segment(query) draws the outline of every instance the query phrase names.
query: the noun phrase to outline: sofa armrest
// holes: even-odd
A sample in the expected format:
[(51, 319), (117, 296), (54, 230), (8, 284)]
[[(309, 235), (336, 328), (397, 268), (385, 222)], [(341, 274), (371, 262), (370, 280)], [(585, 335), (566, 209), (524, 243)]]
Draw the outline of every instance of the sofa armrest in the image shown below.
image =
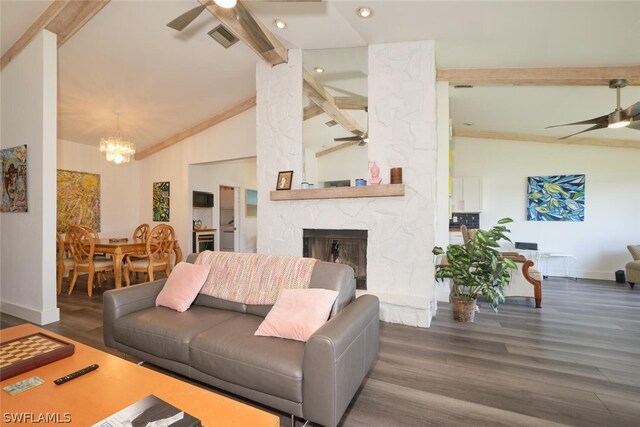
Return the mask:
[[(534, 288), (534, 296), (536, 308), (541, 308), (542, 290), (541, 286), (541, 282), (542, 274), (531, 268), (534, 264), (531, 260), (527, 260), (522, 267), (522, 271), (523, 275), (527, 282), (531, 284)], [(530, 272), (530, 268), (532, 272), (538, 273), (533, 275)]]
[(154, 307), (156, 298), (163, 287), (167, 279), (162, 279), (151, 282), (137, 285), (108, 291), (103, 294), (103, 332), (105, 345), (109, 347), (115, 347), (115, 340), (113, 336), (113, 323), (119, 318), (125, 315), (147, 308)]
[(349, 304), (311, 336), (305, 347), (303, 367), (303, 416), (308, 420), (327, 426), (336, 426), (372, 365), (378, 353), (379, 307), (379, 299), (372, 295), (363, 295)]

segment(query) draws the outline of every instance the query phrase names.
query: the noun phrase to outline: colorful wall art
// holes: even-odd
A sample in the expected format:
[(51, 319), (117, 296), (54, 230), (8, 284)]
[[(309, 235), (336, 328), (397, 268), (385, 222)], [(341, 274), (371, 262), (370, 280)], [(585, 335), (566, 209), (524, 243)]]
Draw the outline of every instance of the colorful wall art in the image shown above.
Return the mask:
[(170, 182), (153, 182), (153, 221), (160, 222), (170, 222)]
[(585, 185), (585, 174), (580, 175), (567, 175), (545, 176), (528, 177), (528, 201), (527, 220), (532, 221), (584, 221)]
[(100, 175), (96, 174), (64, 170), (57, 170), (57, 231), (64, 234), (70, 225), (82, 224), (87, 225), (100, 232)]
[(15, 147), (0, 150), (0, 168), (1, 172), (0, 205), (0, 212), (27, 212), (28, 208), (27, 195), (27, 144)]
[(246, 189), (245, 198), (245, 217), (257, 217), (257, 190)]

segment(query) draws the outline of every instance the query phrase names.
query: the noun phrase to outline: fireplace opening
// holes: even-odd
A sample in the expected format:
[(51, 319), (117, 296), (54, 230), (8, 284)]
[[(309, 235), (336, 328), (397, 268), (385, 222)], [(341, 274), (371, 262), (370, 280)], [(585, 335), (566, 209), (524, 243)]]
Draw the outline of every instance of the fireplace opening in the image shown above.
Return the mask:
[(368, 230), (303, 229), (303, 256), (318, 259), (322, 261), (345, 264), (351, 266), (354, 270), (356, 282), (356, 288), (366, 290), (367, 250), (367, 246)]

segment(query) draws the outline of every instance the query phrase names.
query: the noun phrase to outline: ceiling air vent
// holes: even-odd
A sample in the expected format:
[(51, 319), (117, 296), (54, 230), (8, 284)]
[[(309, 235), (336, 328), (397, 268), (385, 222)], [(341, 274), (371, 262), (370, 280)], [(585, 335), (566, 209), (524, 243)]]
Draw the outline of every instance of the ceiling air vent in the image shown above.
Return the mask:
[(329, 127), (332, 127), (338, 124), (335, 120), (330, 120), (332, 121), (325, 122), (325, 125)]
[(222, 25), (218, 25), (217, 27), (207, 33), (210, 36), (225, 48), (228, 48), (237, 42), (239, 39), (232, 34), (227, 28)]

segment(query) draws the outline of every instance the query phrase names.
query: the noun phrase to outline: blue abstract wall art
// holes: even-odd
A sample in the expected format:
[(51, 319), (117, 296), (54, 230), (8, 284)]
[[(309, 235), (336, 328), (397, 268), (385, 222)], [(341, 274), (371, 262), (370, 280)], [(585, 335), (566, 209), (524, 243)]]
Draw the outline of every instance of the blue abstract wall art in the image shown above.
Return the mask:
[(528, 199), (527, 220), (532, 221), (584, 221), (585, 185), (585, 174), (575, 174), (573, 175), (565, 175), (543, 176), (528, 177)]

